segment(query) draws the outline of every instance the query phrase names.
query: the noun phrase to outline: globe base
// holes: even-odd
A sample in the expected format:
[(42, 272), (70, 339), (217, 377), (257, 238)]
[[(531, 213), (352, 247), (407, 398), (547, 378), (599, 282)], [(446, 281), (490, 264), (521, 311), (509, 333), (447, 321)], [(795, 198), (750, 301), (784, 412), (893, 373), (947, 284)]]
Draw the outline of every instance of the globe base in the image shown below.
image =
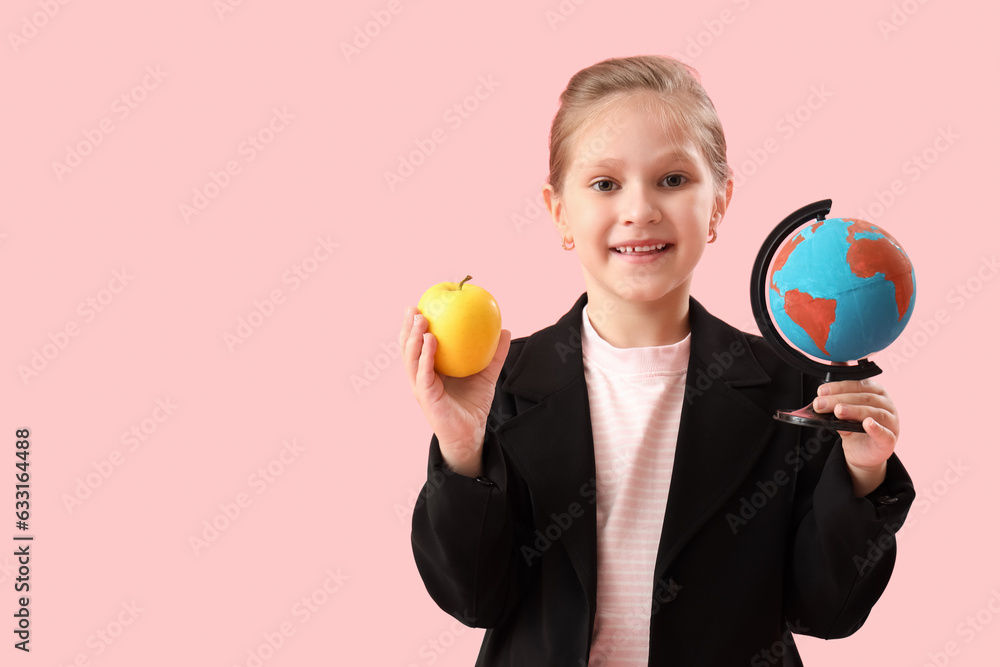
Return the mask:
[(778, 410), (774, 416), (776, 420), (788, 423), (817, 428), (827, 428), (835, 430), (857, 432), (865, 432), (861, 422), (839, 419), (828, 413), (816, 413), (811, 404), (797, 410)]

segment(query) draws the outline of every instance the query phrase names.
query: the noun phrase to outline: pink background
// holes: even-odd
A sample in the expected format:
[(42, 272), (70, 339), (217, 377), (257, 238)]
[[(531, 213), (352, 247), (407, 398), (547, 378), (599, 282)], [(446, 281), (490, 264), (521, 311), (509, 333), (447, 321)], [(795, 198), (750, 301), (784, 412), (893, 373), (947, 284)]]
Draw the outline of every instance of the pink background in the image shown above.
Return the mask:
[[(409, 518), (424, 475), (430, 432), (406, 382), (396, 343), (402, 312), (432, 284), (471, 275), (501, 304), (504, 326), (521, 337), (557, 320), (585, 288), (575, 254), (564, 252), (545, 212), (532, 207), (547, 174), (547, 135), (559, 94), (572, 73), (605, 57), (650, 53), (681, 56), (697, 68), (721, 115), (740, 180), (716, 244), (707, 250), (692, 291), (711, 311), (738, 326), (754, 331), (746, 286), (757, 247), (777, 221), (805, 203), (832, 197), (834, 216), (862, 216), (889, 229), (912, 257), (918, 276), (916, 311), (903, 337), (875, 358), (902, 417), (899, 451), (919, 490), (888, 591), (857, 635), (841, 641), (799, 640), (807, 664), (991, 664), (1000, 649), (1000, 584), (996, 549), (996, 435), (985, 427), (994, 414), (997, 306), (996, 252), (996, 6), (970, 2), (621, 1), (280, 3), (246, 0), (221, 15), (212, 0), (161, 3), (10, 0), (2, 9), (3, 153), (0, 272), (4, 318), (0, 393), (0, 599), (3, 664), (252, 665), (262, 645), (265, 665), (473, 665), (483, 631), (464, 628), (437, 608), (424, 589), (409, 551)], [(31, 428), (31, 655), (13, 649), (14, 429)], [(384, 175), (435, 135), (434, 151), (392, 190)], [(53, 166), (77, 145), (84, 154), (69, 172)], [(229, 349), (241, 318), (254, 320), (249, 337)], [(374, 36), (348, 57), (342, 49), (367, 28)], [(195, 191), (212, 196), (186, 221), (180, 207), (195, 205)], [(38, 373), (21, 377), (37, 351), (46, 362)], [(915, 169), (912, 157), (927, 153), (927, 170)], [(144, 440), (121, 438), (134, 427)]]

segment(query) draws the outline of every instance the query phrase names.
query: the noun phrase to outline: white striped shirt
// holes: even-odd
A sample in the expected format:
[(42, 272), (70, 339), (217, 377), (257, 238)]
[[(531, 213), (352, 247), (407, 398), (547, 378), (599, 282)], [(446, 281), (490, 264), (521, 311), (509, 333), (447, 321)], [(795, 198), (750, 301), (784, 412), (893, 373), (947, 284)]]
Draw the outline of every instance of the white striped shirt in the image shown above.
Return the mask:
[(598, 552), (596, 620), (589, 667), (645, 666), (648, 661), (649, 625), (653, 591), (653, 575), (672, 470), (690, 350), (690, 335), (674, 345), (628, 348), (616, 348), (599, 336), (591, 323), (584, 305), (581, 343), (595, 447), (596, 473), (597, 548)]

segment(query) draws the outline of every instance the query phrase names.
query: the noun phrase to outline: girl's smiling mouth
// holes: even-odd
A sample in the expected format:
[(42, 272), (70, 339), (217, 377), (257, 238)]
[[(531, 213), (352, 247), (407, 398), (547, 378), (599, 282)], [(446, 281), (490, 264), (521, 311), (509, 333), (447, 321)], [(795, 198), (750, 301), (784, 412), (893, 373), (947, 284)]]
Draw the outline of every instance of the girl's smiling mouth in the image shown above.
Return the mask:
[(614, 255), (625, 261), (632, 263), (640, 263), (653, 260), (664, 255), (672, 250), (675, 246), (671, 243), (662, 242), (654, 243), (613, 246), (610, 250)]

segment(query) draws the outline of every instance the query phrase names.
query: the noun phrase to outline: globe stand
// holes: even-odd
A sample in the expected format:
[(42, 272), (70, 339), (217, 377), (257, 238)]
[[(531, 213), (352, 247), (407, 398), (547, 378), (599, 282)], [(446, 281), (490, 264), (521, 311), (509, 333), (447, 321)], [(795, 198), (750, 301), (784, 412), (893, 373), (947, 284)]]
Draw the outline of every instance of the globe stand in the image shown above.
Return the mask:
[(829, 413), (817, 413), (810, 404), (797, 410), (778, 410), (773, 419), (787, 423), (795, 424), (817, 428), (828, 428), (842, 431), (865, 432), (862, 424), (858, 421), (837, 419)]
[[(777, 251), (790, 235), (811, 220), (823, 221), (831, 209), (832, 200), (828, 199), (815, 202), (796, 210), (778, 224), (764, 242), (754, 264), (751, 279), (751, 304), (754, 316), (762, 335), (782, 360), (808, 375), (823, 378), (822, 383), (844, 380), (860, 380), (880, 374), (882, 370), (873, 362), (867, 359), (860, 359), (856, 365), (830, 365), (814, 360), (799, 352), (782, 338), (779, 331), (767, 312), (767, 272)], [(832, 413), (816, 413), (811, 403), (797, 410), (778, 410), (773, 417), (778, 421), (817, 428), (828, 428), (843, 431), (864, 432), (861, 422), (836, 418)]]

